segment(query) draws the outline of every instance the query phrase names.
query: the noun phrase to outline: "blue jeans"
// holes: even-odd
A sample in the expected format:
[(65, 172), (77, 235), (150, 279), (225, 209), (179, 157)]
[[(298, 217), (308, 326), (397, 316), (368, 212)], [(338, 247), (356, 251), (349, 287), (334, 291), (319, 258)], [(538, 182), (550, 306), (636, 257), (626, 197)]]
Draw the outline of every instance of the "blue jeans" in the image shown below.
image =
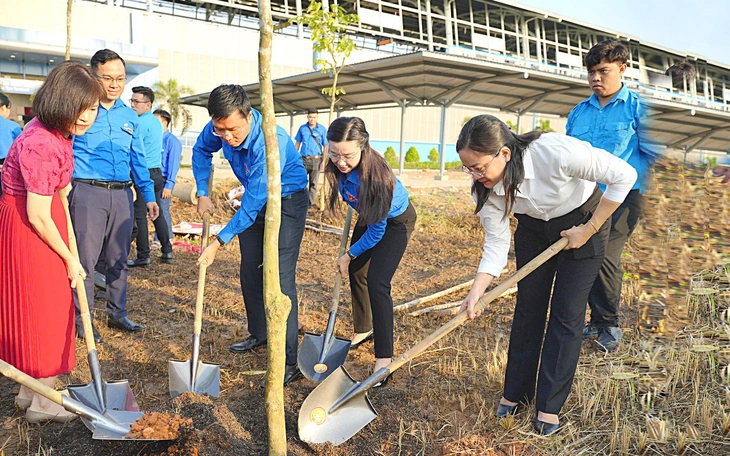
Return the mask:
[[(167, 223), (168, 228), (169, 232), (169, 238), (171, 241), (174, 239), (173, 235), (171, 219), (170, 210), (170, 203), (171, 197), (166, 199), (162, 198), (160, 200), (160, 205), (159, 203), (161, 214)], [(156, 232), (154, 235), (154, 241), (159, 242)]]

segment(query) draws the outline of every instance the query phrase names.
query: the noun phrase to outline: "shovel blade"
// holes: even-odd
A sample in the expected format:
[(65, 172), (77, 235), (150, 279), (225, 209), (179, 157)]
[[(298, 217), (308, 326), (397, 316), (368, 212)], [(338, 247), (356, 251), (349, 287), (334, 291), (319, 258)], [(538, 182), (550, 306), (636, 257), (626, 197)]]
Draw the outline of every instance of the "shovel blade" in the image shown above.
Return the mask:
[(220, 366), (198, 362), (197, 373), (195, 381), (191, 378), (192, 366), (192, 359), (185, 361), (169, 361), (168, 363), (170, 396), (173, 398), (186, 392), (192, 392), (195, 394), (207, 394), (214, 397), (219, 397), (220, 393)]
[(378, 416), (366, 394), (354, 396), (330, 415), (329, 410), (335, 402), (347, 393), (354, 386), (358, 384), (349, 374), (344, 367), (338, 367), (323, 382), (314, 389), (303, 403), (299, 413), (298, 424), (299, 436), (302, 441), (315, 444), (326, 443), (337, 445), (345, 442)]
[[(120, 380), (118, 381), (103, 382), (102, 389), (105, 395), (104, 401), (98, 397), (97, 390), (93, 381), (85, 385), (69, 385), (67, 388), (71, 398), (96, 411), (102, 414), (110, 410), (132, 412), (139, 412), (139, 406), (127, 380)], [(95, 421), (82, 417), (82, 420), (88, 429), (95, 431)], [(103, 404), (107, 404), (105, 409)]]
[(140, 439), (123, 439), (129, 432), (133, 423), (144, 415), (142, 412), (108, 410), (103, 416), (108, 420), (92, 420), (94, 426), (92, 438), (99, 440), (142, 440)]
[(298, 357), (298, 367), (306, 378), (316, 382), (320, 382), (324, 380), (339, 367), (343, 365), (347, 357), (351, 344), (350, 340), (337, 337), (332, 337), (329, 343), (327, 354), (322, 363), (320, 363), (321, 354), (327, 344), (326, 335), (319, 335), (311, 333), (306, 333), (302, 341)]

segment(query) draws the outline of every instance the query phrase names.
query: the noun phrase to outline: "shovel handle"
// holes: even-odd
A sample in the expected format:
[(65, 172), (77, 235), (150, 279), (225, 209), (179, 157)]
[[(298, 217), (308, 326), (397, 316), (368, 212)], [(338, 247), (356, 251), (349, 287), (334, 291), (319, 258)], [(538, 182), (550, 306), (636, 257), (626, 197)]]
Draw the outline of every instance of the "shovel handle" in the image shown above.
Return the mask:
[[(548, 260), (557, 254), (567, 246), (568, 242), (568, 238), (562, 238), (547, 249), (524, 266), (508, 279), (500, 283), (482, 297), (474, 307), (475, 311), (482, 309), (489, 303), (497, 298), (503, 293), (513, 286)], [(464, 310), (451, 320), (442, 326), (433, 333), (393, 361), (386, 367), (391, 373), (424, 351), (439, 340), (464, 323), (468, 318), (467, 312)]]
[[(205, 282), (207, 267), (207, 263), (201, 263), (199, 267), (199, 273), (195, 308), (194, 331), (195, 334), (200, 334), (202, 327), (203, 305)], [(210, 226), (210, 215), (208, 211), (203, 214), (203, 228), (201, 240), (201, 254), (208, 244), (208, 237)]]
[[(79, 305), (80, 314), (84, 331), (84, 337), (87, 349), (89, 353), (96, 349), (87, 297), (84, 280), (76, 280), (76, 288)], [(59, 193), (65, 212), (67, 221), (69, 249), (76, 260), (80, 261), (76, 238), (70, 214), (68, 197), (69, 193), (63, 188)]]
[(43, 384), (37, 380), (22, 372), (13, 366), (2, 360), (0, 360), (0, 373), (12, 380), (26, 387), (39, 394), (60, 405), (63, 405), (63, 396), (60, 392)]
[[(349, 237), (351, 223), (353, 215), (353, 211), (352, 207), (348, 206), (345, 224), (343, 228), (340, 247), (338, 253), (338, 259), (343, 255), (344, 255)], [(338, 268), (335, 278), (335, 281), (333, 295), (330, 312), (335, 312), (338, 308), (341, 283), (341, 274)]]

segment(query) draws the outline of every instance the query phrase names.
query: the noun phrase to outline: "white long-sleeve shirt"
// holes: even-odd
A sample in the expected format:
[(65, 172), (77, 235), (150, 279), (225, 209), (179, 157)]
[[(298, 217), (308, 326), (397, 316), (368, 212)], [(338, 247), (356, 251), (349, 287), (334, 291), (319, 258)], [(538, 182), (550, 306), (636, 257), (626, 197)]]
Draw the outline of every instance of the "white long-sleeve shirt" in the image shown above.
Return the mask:
[[(585, 203), (594, 191), (597, 182), (607, 186), (603, 197), (614, 202), (623, 202), (637, 179), (637, 172), (631, 165), (607, 152), (593, 147), (587, 142), (556, 133), (547, 133), (531, 143), (523, 155), (524, 178), (515, 196), (512, 212), (547, 221), (565, 215)], [(482, 258), (478, 269), (478, 273), (487, 273), (497, 278), (507, 263), (511, 236), (508, 217), (504, 217), (505, 190), (501, 180), (494, 188), (478, 215), (485, 230), (485, 240)]]

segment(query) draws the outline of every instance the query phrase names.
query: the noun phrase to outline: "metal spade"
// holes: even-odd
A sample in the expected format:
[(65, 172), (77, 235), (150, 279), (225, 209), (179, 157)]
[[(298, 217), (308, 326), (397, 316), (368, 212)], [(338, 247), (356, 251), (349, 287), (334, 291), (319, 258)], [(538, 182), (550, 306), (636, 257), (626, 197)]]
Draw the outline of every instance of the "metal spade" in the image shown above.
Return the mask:
[[(334, 336), (334, 331), (339, 300), (341, 281), (341, 275), (339, 269), (335, 277), (334, 292), (325, 334), (319, 335), (308, 332), (304, 335), (298, 356), (298, 367), (307, 379), (320, 382), (327, 378), (336, 368), (344, 364), (351, 345), (351, 340)], [(344, 254), (349, 236), (351, 222), (353, 214), (352, 208), (348, 207), (347, 215), (339, 249), (338, 258)]]
[[(199, 360), (200, 337), (202, 325), (204, 292), (207, 264), (202, 262), (199, 267), (199, 273), (195, 311), (194, 330), (192, 345), (192, 358), (185, 361), (168, 361), (170, 397), (175, 397), (186, 392), (192, 392), (196, 394), (207, 394), (217, 398), (220, 394), (220, 365), (206, 364)], [(203, 216), (203, 230), (201, 240), (201, 252), (208, 245), (210, 218), (210, 214), (206, 211)]]
[[(343, 366), (338, 369), (312, 391), (302, 405), (298, 420), (299, 435), (301, 440), (310, 443), (330, 443), (338, 445), (346, 441), (377, 417), (377, 413), (372, 406), (366, 393), (387, 378), (393, 372), (411, 360), (468, 320), (466, 310), (462, 312), (385, 367), (374, 373), (361, 383), (354, 381)], [(481, 298), (475, 307), (475, 311), (484, 307), (560, 251), (568, 244), (568, 238), (562, 238), (524, 266), (508, 279), (500, 283)]]

